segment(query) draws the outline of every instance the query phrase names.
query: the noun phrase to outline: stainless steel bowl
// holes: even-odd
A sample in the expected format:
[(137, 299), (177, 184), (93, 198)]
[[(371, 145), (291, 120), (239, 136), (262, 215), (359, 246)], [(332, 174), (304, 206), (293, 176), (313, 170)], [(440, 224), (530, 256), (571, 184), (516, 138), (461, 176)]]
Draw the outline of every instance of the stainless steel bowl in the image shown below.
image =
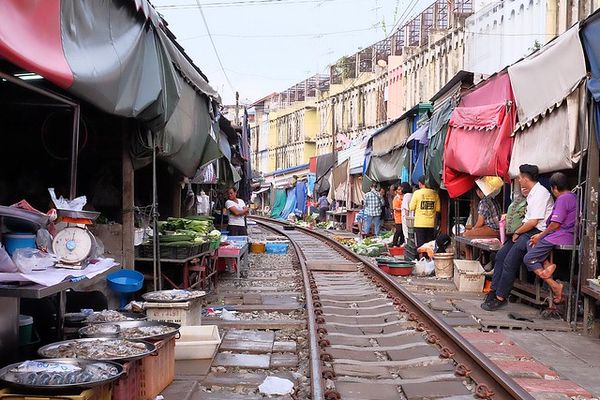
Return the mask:
[[(118, 340), (126, 342), (133, 342), (142, 343), (145, 347), (145, 351), (135, 355), (130, 356), (114, 357), (98, 358), (95, 360), (106, 361), (126, 362), (139, 359), (154, 353), (157, 351), (156, 346), (152, 343), (140, 340), (130, 340), (115, 338), (84, 338), (82, 339), (75, 339), (52, 343), (41, 347), (37, 350), (39, 355), (46, 358), (53, 358), (49, 351), (54, 349), (62, 345), (67, 345), (74, 342), (113, 341)], [(77, 357), (77, 359), (91, 359), (93, 358), (88, 358), (82, 355)], [(59, 358), (66, 358), (64, 357), (56, 357)]]
[[(146, 293), (142, 295), (143, 299), (149, 302), (172, 303), (189, 301), (206, 296), (206, 292), (197, 290), (189, 291), (185, 290), (175, 289), (176, 290), (171, 290), (155, 291)], [(187, 292), (187, 295), (178, 296), (178, 294), (183, 292)]]
[(0, 369), (0, 382), (12, 387), (23, 388), (29, 390), (60, 391), (90, 388), (106, 384), (118, 379), (123, 374), (124, 370), (122, 365), (111, 361), (97, 361), (78, 359), (65, 359), (46, 359), (32, 360), (35, 361), (71, 365), (77, 366), (83, 369), (88, 366), (95, 364), (102, 364), (117, 368), (118, 373), (107, 378), (94, 380), (84, 383), (44, 385), (34, 384), (24, 384), (10, 379), (11, 370), (22, 364), (22, 362), (11, 364)]
[[(162, 326), (166, 326), (173, 329), (171, 332), (158, 335), (151, 335), (142, 337), (138, 337), (130, 340), (144, 340), (157, 341), (177, 335), (181, 326), (175, 323), (159, 321), (124, 321), (120, 322), (114, 322), (103, 324), (90, 325), (79, 330), (80, 337), (120, 337), (124, 339), (129, 339), (122, 337), (124, 331), (131, 328)], [(103, 326), (104, 325), (108, 326), (115, 325), (119, 327), (119, 329), (116, 336), (101, 336), (101, 332), (89, 332), (94, 329), (94, 331)]]

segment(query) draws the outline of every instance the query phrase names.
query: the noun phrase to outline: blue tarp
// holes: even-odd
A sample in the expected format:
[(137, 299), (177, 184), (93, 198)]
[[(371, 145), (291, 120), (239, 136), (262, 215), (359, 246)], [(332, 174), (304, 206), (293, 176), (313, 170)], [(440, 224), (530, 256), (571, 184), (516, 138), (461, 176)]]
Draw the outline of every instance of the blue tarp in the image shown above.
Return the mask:
[(314, 193), (315, 184), (316, 180), (316, 174), (312, 173), (310, 173), (307, 175), (307, 179), (308, 193), (313, 194), (311, 195), (315, 198), (319, 197)]
[(591, 75), (587, 83), (587, 87), (594, 100), (594, 116), (597, 140), (600, 145), (600, 56), (600, 13), (596, 12), (585, 23), (581, 31), (581, 36), (585, 52), (591, 71)]
[(418, 179), (423, 176), (425, 171), (424, 162), (425, 150), (429, 140), (428, 136), (429, 126), (429, 122), (419, 128), (412, 134), (408, 138), (406, 143), (407, 147), (411, 149), (412, 162), (413, 166), (412, 178), (411, 180), (414, 185), (418, 184)]
[(306, 212), (307, 200), (307, 187), (303, 181), (297, 181), (295, 189), (296, 205), (294, 211), (294, 213), (297, 217), (302, 218)]
[(280, 215), (279, 219), (286, 220), (287, 220), (288, 216), (293, 212), (296, 207), (296, 197), (295, 188), (292, 188), (287, 190), (287, 199), (286, 204)]

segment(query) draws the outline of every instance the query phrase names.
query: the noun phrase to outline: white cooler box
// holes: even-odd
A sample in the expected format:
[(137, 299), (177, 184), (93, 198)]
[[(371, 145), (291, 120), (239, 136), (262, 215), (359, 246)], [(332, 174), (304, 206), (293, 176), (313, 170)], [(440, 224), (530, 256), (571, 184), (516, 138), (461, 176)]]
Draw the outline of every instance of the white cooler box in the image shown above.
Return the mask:
[(180, 338), (176, 340), (175, 349), (175, 360), (202, 359), (212, 359), (214, 356), (221, 342), (220, 334), (216, 325), (207, 325), (203, 326), (182, 326), (180, 329)]

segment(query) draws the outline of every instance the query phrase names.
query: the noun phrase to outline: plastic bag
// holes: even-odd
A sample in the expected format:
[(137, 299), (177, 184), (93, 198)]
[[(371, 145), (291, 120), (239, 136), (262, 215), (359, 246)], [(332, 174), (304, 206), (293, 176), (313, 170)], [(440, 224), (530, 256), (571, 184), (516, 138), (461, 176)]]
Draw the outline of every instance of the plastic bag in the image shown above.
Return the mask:
[(87, 196), (82, 196), (78, 197), (72, 200), (68, 200), (63, 197), (57, 198), (55, 192), (54, 188), (48, 188), (49, 193), (54, 204), (58, 209), (74, 211), (82, 211), (87, 202)]
[(259, 386), (260, 393), (268, 395), (282, 395), (289, 394), (293, 392), (294, 384), (290, 380), (277, 377), (273, 376), (268, 376)]
[(18, 271), (17, 267), (6, 251), (0, 246), (0, 272), (11, 273), (19, 272)]
[(433, 260), (427, 260), (427, 259), (423, 257), (415, 263), (414, 274), (418, 276), (426, 276), (430, 275), (434, 272), (435, 268), (435, 265)]
[(39, 229), (36, 234), (36, 244), (38, 248), (42, 250), (47, 251), (52, 249), (52, 237), (47, 229)]
[(26, 248), (16, 249), (13, 254), (12, 258), (20, 273), (28, 273), (35, 271), (45, 270), (49, 267), (54, 265), (58, 260), (55, 256), (49, 253), (45, 253), (36, 249)]

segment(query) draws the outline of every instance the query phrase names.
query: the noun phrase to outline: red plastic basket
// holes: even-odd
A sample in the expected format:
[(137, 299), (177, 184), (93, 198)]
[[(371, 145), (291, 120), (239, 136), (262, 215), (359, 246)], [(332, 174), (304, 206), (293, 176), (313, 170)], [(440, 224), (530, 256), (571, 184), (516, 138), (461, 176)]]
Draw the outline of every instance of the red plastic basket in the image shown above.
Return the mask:
[(139, 389), (137, 398), (145, 400), (154, 400), (167, 386), (173, 382), (175, 374), (175, 336), (155, 343), (157, 350), (157, 356), (147, 356), (140, 360), (140, 375)]
[(395, 256), (402, 256), (405, 254), (404, 247), (390, 247), (389, 250), (390, 255)]

